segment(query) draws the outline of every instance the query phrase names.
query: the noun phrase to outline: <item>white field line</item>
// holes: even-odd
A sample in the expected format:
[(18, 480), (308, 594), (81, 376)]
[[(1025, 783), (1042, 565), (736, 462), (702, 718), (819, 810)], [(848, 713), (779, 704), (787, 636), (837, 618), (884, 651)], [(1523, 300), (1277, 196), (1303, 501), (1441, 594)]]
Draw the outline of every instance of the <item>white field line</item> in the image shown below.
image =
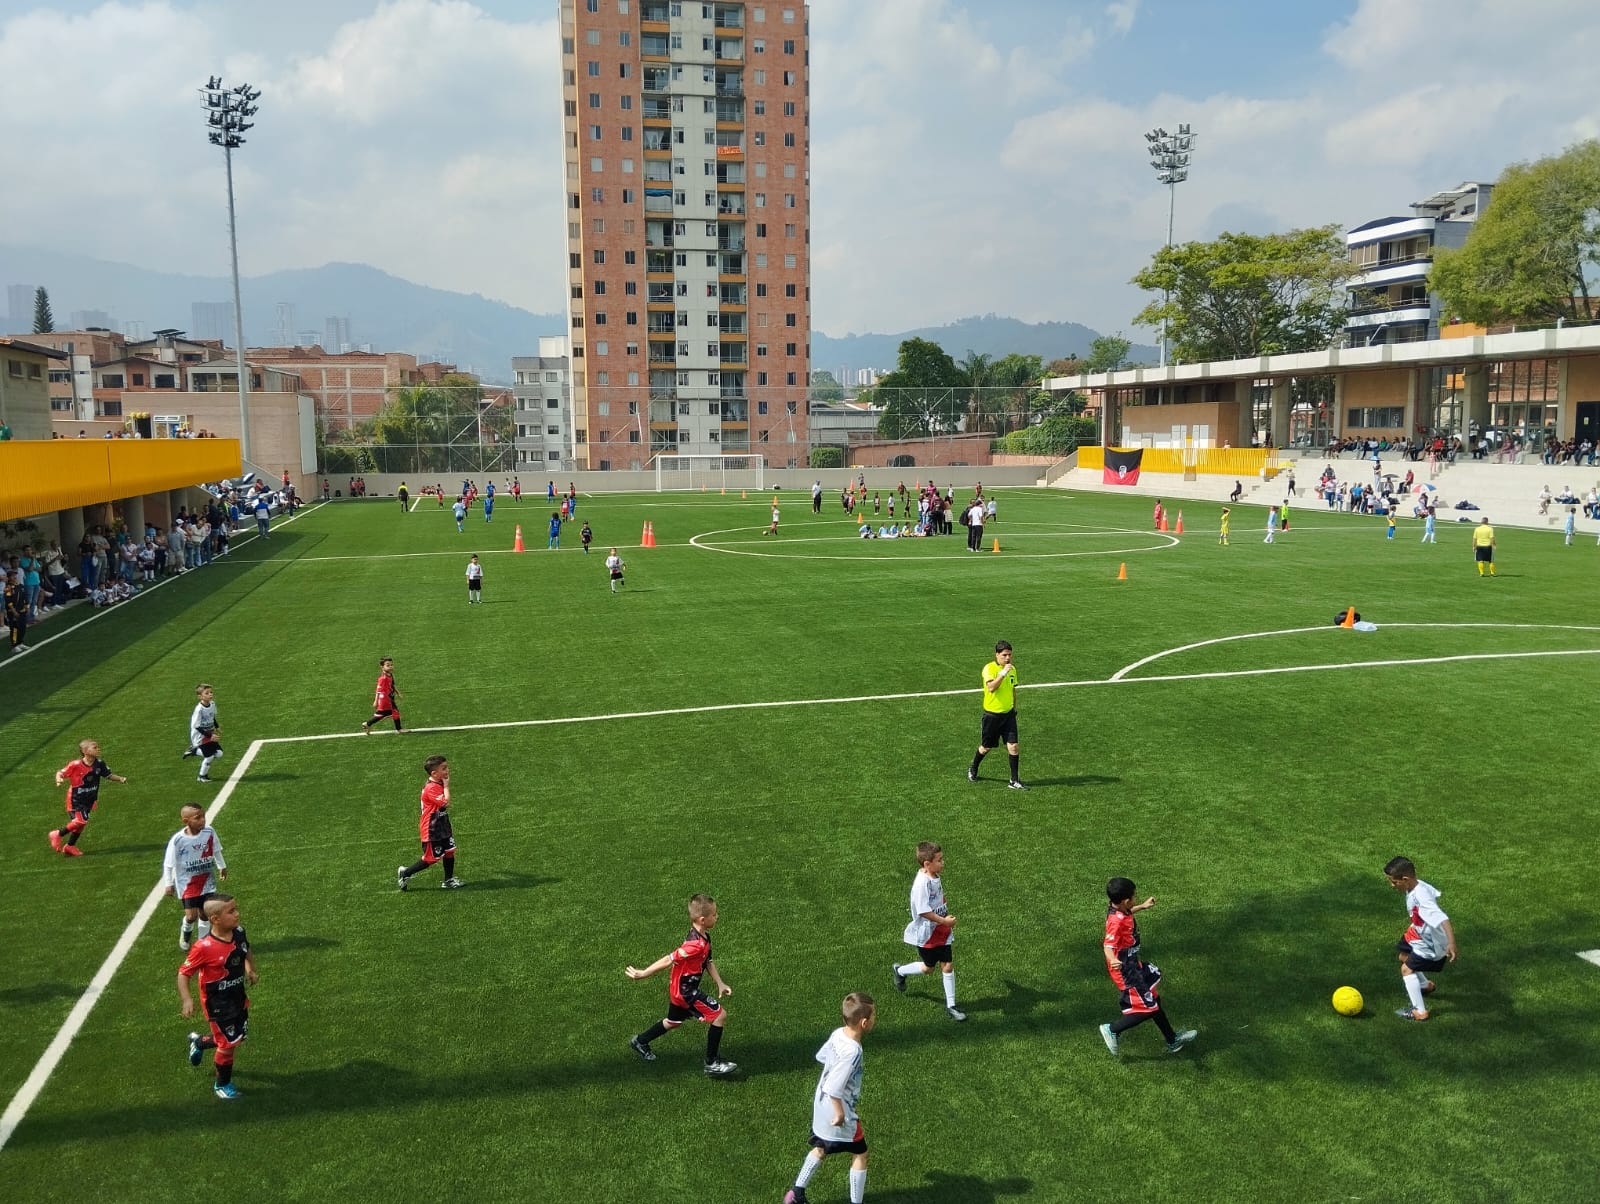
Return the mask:
[(1584, 951), (1578, 952), (1577, 956), (1582, 959), (1595, 965), (1600, 966), (1600, 949)]
[[(37, 1064), (0, 1119), (0, 1150), (6, 1144), (55, 1069), (158, 906), (165, 892), (159, 882), (148, 895)], [(712, 713), (961, 696), (981, 693), (978, 687), (829, 698), (759, 701), (640, 711), (407, 729), (414, 733), (437, 733), (564, 725)], [(1145, 658), (1105, 679), (1088, 679), (1020, 685), (1019, 690), (1038, 690), (1093, 686), (1134, 685), (1363, 668), (1381, 668), (1468, 661), (1484, 661), (1563, 656), (1600, 655), (1599, 649), (1473, 654), (1265, 668), (1128, 678), (1126, 672), (1165, 654)], [(259, 750), (267, 744), (288, 744), (367, 737), (360, 731), (263, 738), (252, 742), (208, 812), (208, 823), (219, 813)], [(1392, 624), (1398, 626), (1547, 628), (1588, 631), (1598, 628), (1519, 624)], [(1237, 639), (1324, 629), (1320, 627), (1289, 632), (1266, 632), (1202, 642), (1190, 648)]]
[[(0, 1150), (7, 1144), (74, 1040), (165, 896), (164, 886), (159, 880), (150, 890), (86, 989), (72, 1009), (56, 1035), (0, 1117)], [(262, 745), (258, 739), (248, 747), (207, 812), (207, 824), (214, 822)]]
[[(135, 597), (117, 605), (92, 611), (90, 615), (37, 642), (29, 641), (28, 646), (30, 650), (43, 647), (92, 623), (129, 604), (149, 596), (157, 590), (176, 581), (176, 576), (162, 579), (138, 592)], [(308, 505), (291, 517), (278, 524), (278, 529), (295, 521), (302, 515), (327, 504), (318, 502)], [(259, 538), (259, 534), (253, 531), (235, 540), (230, 537), (229, 550)], [(0, 662), (0, 671), (16, 665), (19, 658), (12, 656)], [(225, 564), (230, 563), (226, 557), (213, 559), (213, 564)], [(19, 659), (28, 660), (26, 654)]]
[[(845, 561), (864, 564), (953, 559), (947, 555), (916, 555), (898, 550), (908, 537), (887, 541), (897, 546), (895, 552), (884, 551), (882, 557), (868, 558), (860, 554), (845, 556), (809, 553), (791, 557), (780, 553), (756, 551), (708, 542), (717, 536), (759, 530), (759, 527), (742, 527), (701, 533), (690, 538), (689, 546), (722, 554), (762, 558)], [(1062, 535), (1147, 535), (1166, 542), (1150, 546), (1094, 550), (1079, 552), (1010, 553), (1014, 559), (1041, 559), (1114, 556), (1167, 550), (1180, 544), (1179, 537), (1166, 533), (1128, 529), (1107, 529), (1102, 531), (1058, 532)], [(780, 533), (775, 546), (807, 542), (871, 542), (875, 548), (882, 549), (885, 541), (862, 541), (859, 536), (786, 538)], [(1008, 537), (997, 530), (993, 538), (1003, 540)], [(993, 555), (988, 549), (984, 549), (982, 555)], [(990, 540), (990, 533), (986, 530), (985, 541)], [(928, 539), (954, 539), (934, 536)], [(916, 544), (916, 537), (909, 537), (912, 543)]]

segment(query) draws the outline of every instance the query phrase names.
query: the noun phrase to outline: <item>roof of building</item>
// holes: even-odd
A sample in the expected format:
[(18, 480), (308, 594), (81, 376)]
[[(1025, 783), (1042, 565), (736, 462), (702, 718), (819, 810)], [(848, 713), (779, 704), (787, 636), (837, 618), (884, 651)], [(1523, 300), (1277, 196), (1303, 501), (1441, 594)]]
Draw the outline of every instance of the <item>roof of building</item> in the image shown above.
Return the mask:
[(57, 350), (7, 336), (0, 336), (0, 344), (18, 351), (36, 354), (53, 359), (60, 359), (64, 360), (69, 358), (66, 354)]

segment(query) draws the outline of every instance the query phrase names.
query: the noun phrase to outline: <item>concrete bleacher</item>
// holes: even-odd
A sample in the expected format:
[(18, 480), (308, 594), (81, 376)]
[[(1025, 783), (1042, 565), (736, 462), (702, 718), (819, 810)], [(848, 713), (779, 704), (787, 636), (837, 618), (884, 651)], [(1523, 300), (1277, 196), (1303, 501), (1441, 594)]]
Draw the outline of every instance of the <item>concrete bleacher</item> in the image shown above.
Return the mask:
[[(1437, 519), (1442, 524), (1488, 516), (1493, 524), (1560, 531), (1567, 507), (1551, 503), (1548, 514), (1539, 516), (1538, 495), (1546, 484), (1555, 495), (1566, 485), (1581, 497), (1600, 482), (1600, 465), (1545, 465), (1539, 462), (1517, 464), (1475, 461), (1463, 456), (1454, 465), (1442, 463), (1431, 481), (1440, 496)], [(1370, 482), (1371, 461), (1358, 460), (1353, 453), (1330, 460), (1319, 451), (1294, 458), (1285, 453), (1272, 480), (1201, 475), (1186, 481), (1182, 474), (1142, 472), (1138, 486), (1104, 485), (1100, 469), (1074, 468), (1051, 481), (1054, 488), (1139, 496), (1224, 505), (1238, 478), (1246, 491), (1239, 505), (1267, 507), (1286, 498), (1286, 475), (1292, 470), (1298, 491), (1292, 507), (1303, 514), (1323, 505), (1308, 491), (1330, 463), (1340, 481)], [(1428, 463), (1384, 459), (1383, 470), (1402, 478), (1408, 469), (1414, 473), (1417, 486), (1430, 482)], [(1600, 521), (1584, 517), (1579, 506), (1577, 532), (1600, 537)], [(1455, 511), (1454, 506), (1465, 498), (1481, 508), (1477, 511)], [(1409, 507), (1402, 506), (1401, 513), (1409, 515)]]

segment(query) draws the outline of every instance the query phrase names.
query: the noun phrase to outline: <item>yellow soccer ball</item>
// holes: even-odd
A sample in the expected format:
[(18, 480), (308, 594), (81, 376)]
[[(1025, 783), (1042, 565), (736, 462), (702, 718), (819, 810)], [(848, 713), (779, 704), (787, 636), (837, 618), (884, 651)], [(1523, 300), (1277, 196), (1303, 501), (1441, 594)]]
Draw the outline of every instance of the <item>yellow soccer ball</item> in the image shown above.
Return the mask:
[(1350, 1017), (1359, 1015), (1363, 1011), (1364, 1001), (1359, 989), (1349, 986), (1342, 986), (1333, 993), (1332, 1004), (1336, 1012), (1342, 1015)]

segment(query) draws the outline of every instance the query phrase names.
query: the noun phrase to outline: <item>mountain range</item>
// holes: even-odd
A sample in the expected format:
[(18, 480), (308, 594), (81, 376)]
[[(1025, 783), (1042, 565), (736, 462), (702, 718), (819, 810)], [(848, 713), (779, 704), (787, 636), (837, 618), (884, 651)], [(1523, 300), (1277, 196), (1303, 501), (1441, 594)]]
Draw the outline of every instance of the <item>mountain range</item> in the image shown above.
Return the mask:
[[(564, 334), (566, 317), (563, 313), (536, 313), (489, 298), (416, 284), (364, 264), (330, 263), (317, 268), (289, 270), (240, 279), (246, 346), (274, 345), (284, 341), (329, 343), (326, 332), (330, 317), (347, 319), (349, 344), (450, 362), (496, 384), (511, 380), (511, 357), (538, 354), (538, 337)], [(231, 302), (231, 281), (227, 278), (159, 271), (53, 250), (0, 243), (0, 285), (42, 285), (48, 290), (57, 329), (67, 329), (74, 313), (101, 311), (112, 327), (143, 337), (160, 328), (184, 329), (193, 337), (223, 337), (232, 344), (231, 315), (226, 330), (206, 330), (193, 304)], [(999, 358), (1013, 352), (1051, 358), (1086, 353), (1098, 332), (1074, 322), (1027, 323), (992, 314), (894, 334), (862, 333), (836, 338), (814, 330), (812, 341), (813, 370), (893, 369), (901, 341), (914, 336), (936, 342), (959, 361), (970, 351)], [(0, 316), (0, 333), (24, 334), (32, 328), (31, 298), (24, 312)], [(1155, 359), (1155, 348), (1134, 345), (1129, 354), (1133, 361)]]

